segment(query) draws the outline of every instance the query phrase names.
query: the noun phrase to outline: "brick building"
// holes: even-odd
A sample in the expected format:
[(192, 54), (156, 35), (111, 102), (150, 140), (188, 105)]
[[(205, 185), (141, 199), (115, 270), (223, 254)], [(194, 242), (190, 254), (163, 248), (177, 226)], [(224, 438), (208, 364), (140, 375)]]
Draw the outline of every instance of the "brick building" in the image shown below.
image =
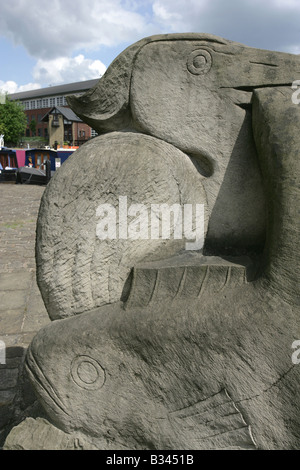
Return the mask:
[[(12, 94), (8, 95), (11, 100), (18, 100), (23, 104), (27, 119), (26, 137), (42, 137), (48, 141), (50, 145), (54, 145), (55, 140), (61, 147), (66, 141), (73, 145), (79, 145), (97, 134), (93, 130), (71, 111), (67, 104), (66, 97), (72, 94), (79, 96), (87, 91), (97, 83), (98, 79), (85, 81), (67, 84)], [(35, 125), (31, 124), (34, 119)], [(55, 134), (56, 138), (52, 139)]]
[(50, 109), (42, 118), (41, 122), (47, 123), (48, 129), (48, 134), (49, 146), (54, 147), (58, 144), (61, 148), (65, 142), (67, 142), (76, 146), (83, 144), (84, 142), (92, 137), (92, 129), (86, 124), (68, 107), (57, 106)]

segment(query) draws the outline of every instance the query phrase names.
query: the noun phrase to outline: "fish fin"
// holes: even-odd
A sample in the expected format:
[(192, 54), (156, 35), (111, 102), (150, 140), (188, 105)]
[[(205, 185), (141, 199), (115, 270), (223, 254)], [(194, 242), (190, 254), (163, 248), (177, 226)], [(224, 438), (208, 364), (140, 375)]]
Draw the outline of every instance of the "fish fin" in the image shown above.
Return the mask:
[(182, 434), (184, 443), (191, 449), (204, 449), (208, 450), (235, 449), (253, 450), (257, 448), (250, 427), (245, 420), (240, 411), (225, 389), (218, 393), (198, 402), (191, 406), (169, 413), (169, 420), (176, 434)]

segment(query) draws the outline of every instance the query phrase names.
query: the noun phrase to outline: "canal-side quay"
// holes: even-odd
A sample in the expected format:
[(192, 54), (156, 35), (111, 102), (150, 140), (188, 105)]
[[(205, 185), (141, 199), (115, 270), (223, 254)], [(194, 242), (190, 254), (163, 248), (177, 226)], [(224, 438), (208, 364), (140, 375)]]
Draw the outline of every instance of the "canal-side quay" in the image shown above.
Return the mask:
[(35, 249), (36, 222), (41, 198), (45, 188), (44, 186), (9, 184), (0, 184), (0, 191), (1, 208), (0, 213), (0, 340), (6, 348), (1, 350), (0, 373), (0, 447), (2, 447), (5, 438), (10, 429), (30, 413), (30, 415), (34, 414), (34, 409), (37, 405), (29, 383), (23, 373), (23, 363), (27, 347), (38, 330), (50, 322), (36, 282)]

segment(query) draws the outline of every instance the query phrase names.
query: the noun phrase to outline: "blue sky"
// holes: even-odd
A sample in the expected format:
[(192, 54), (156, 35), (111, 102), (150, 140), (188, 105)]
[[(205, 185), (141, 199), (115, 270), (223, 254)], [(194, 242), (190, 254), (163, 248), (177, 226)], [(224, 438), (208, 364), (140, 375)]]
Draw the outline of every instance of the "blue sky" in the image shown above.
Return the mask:
[(1, 56), (0, 79), (0, 90), (6, 90), (11, 93), (20, 91), (100, 77), (115, 57), (129, 45), (142, 38), (154, 34), (182, 32), (201, 32), (210, 33), (254, 47), (300, 54), (300, 0), (127, 0), (0, 0), (0, 50)]

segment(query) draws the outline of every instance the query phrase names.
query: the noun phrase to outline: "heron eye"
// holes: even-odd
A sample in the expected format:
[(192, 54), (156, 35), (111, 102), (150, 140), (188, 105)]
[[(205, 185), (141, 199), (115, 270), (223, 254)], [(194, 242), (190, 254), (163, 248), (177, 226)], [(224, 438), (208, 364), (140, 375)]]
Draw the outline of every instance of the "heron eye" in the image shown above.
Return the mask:
[(212, 59), (211, 55), (207, 50), (203, 49), (199, 49), (195, 50), (189, 55), (187, 63), (187, 68), (190, 73), (194, 75), (202, 75), (208, 73), (212, 65)]
[(84, 355), (82, 356), (78, 356), (72, 361), (71, 368), (71, 375), (75, 383), (81, 388), (89, 390), (95, 390), (100, 388), (104, 385), (105, 381), (105, 371), (99, 363), (89, 356)]

